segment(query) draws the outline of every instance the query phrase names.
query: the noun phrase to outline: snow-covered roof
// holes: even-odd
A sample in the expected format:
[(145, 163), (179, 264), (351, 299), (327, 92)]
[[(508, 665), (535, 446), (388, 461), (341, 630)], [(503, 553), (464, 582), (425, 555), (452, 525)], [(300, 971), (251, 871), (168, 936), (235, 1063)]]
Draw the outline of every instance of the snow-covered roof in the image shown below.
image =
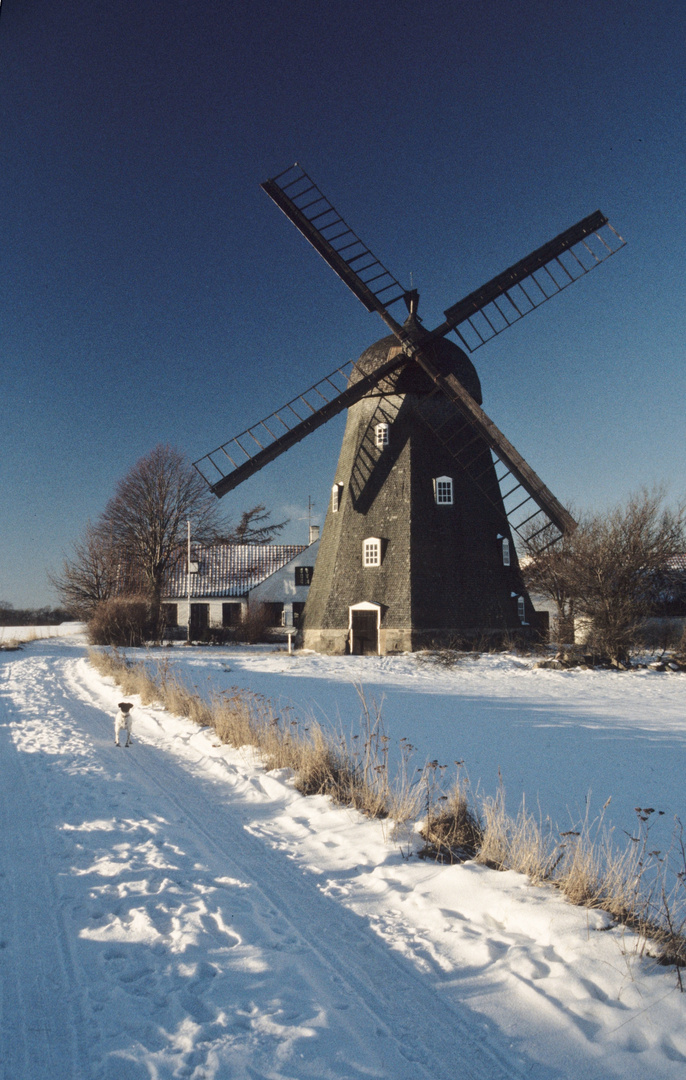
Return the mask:
[[(191, 573), (191, 594), (195, 597), (225, 596), (230, 597), (242, 596), (255, 586), (280, 569), (303, 551), (307, 545), (252, 545), (221, 544), (201, 548), (194, 546), (191, 553), (191, 562), (196, 561), (199, 565), (198, 573)], [(185, 598), (188, 594), (187, 561), (185, 555), (168, 576), (163, 592), (164, 599)]]

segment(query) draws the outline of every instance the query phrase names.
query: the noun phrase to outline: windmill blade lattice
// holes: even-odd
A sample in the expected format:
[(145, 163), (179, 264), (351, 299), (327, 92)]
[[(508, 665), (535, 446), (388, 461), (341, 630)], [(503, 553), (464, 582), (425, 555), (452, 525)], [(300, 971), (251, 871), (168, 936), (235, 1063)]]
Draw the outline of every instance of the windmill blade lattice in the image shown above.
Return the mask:
[[(465, 349), (472, 352), (581, 278), (625, 246), (625, 242), (601, 211), (596, 211), (558, 235), (446, 310), (445, 321), (432, 331), (432, 337), (443, 336), (454, 330)], [(407, 339), (403, 328), (386, 309), (409, 294), (392, 274), (348, 225), (305, 170), (297, 164), (260, 185), (370, 312), (376, 311), (402, 343)]]
[[(566, 533), (574, 530), (576, 523), (566, 510), (557, 503), (555, 521), (540, 503), (540, 498), (530, 493), (499, 455), (497, 450), (488, 443), (467, 418), (456, 411), (452, 422), (439, 425), (433, 422), (425, 407), (420, 403), (417, 412), (423, 421), (477, 487), (485, 499), (500, 513), (504, 508), (504, 520), (524, 545), (547, 531), (545, 547), (552, 546)], [(493, 495), (485, 480), (489, 477), (493, 462), (496, 466), (496, 475), (501, 495), (500, 503)], [(434, 393), (440, 393), (438, 387)]]
[(349, 226), (308, 174), (297, 163), (276, 177), (262, 183), (261, 187), (273, 200), (357, 297), (369, 312), (376, 311), (384, 318), (390, 305), (405, 297), (406, 290)]
[(233, 489), (333, 417), (359, 400), (382, 378), (397, 368), (406, 359), (399, 348), (380, 371), (350, 383), (350, 376), (355, 365), (352, 361), (337, 369), (271, 414), (193, 463), (214, 494), (220, 497)]
[[(510, 526), (521, 537), (541, 520), (541, 531), (551, 525), (561, 533), (574, 529), (577, 524), (522, 457), (453, 375), (442, 376), (432, 361), (431, 342), (453, 331), (470, 353), (618, 252), (625, 242), (600, 211), (594, 212), (444, 311), (446, 320), (429, 333), (417, 324), (402, 326), (386, 309), (402, 298), (410, 305), (411, 294), (359, 238), (303, 168), (297, 164), (260, 185), (370, 312), (376, 311), (400, 342), (384, 366), (350, 384), (353, 362), (341, 367), (275, 412), (193, 463), (217, 497), (225, 494), (339, 412), (358, 401), (395, 368), (408, 361), (419, 364), (454, 407), (455, 422), (436, 435), (478, 484), (479, 470), (492, 469), (492, 455), (500, 464), (499, 479)], [(465, 425), (472, 428), (468, 439), (464, 438)], [(457, 455), (450, 445), (461, 446)]]
[(463, 346), (471, 353), (588, 273), (622, 248), (626, 243), (601, 212), (596, 211), (573, 226), (446, 310), (446, 321), (433, 331), (433, 336), (442, 336), (453, 330)]
[[(432, 361), (428, 349), (420, 346), (414, 357), (441, 392), (454, 406), (456, 420), (437, 428), (429, 420), (426, 409), (419, 407), (418, 412), (446, 448), (490, 499), (490, 495), (479, 485), (480, 474), (491, 469), (491, 451), (504, 469), (498, 477), (506, 513), (511, 528), (524, 540), (524, 534), (521, 530), (542, 512), (546, 520), (541, 523), (544, 529), (551, 522), (561, 535), (576, 529), (576, 522), (510, 442), (461, 384), (453, 374), (441, 375)], [(507, 492), (502, 491), (503, 483), (509, 483), (508, 478), (515, 483)], [(463, 439), (466, 427), (470, 429), (468, 440)], [(525, 516), (519, 512), (526, 507)]]

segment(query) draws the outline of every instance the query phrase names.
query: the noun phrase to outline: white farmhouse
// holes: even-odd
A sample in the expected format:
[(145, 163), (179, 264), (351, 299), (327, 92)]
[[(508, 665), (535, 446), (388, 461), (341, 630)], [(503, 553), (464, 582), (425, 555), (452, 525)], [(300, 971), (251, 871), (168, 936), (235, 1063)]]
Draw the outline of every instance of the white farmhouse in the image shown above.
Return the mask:
[(188, 626), (190, 597), (190, 632), (197, 634), (207, 629), (236, 626), (245, 619), (250, 604), (267, 604), (273, 627), (296, 625), (308, 593), (318, 545), (317, 540), (308, 546), (271, 544), (259, 545), (220, 544), (208, 546), (193, 545), (190, 566), (185, 555), (167, 577), (162, 601), (166, 624), (170, 628)]

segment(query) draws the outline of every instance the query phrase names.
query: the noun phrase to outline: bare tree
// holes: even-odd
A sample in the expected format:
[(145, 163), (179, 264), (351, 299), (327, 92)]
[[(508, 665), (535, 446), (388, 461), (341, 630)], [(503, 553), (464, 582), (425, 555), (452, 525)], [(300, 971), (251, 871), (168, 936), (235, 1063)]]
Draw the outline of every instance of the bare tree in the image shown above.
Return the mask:
[(270, 523), (271, 512), (267, 510), (264, 504), (259, 504), (251, 509), (243, 512), (238, 525), (231, 526), (218, 538), (218, 542), (236, 544), (255, 544), (259, 545), (271, 543), (284, 528), (288, 524), (288, 520), (278, 523)]
[(150, 599), (153, 622), (158, 620), (165, 576), (183, 556), (188, 519), (192, 524), (193, 540), (203, 545), (215, 540), (222, 528), (216, 500), (203, 480), (179, 451), (169, 446), (159, 445), (139, 460), (117, 486), (115, 494), (106, 507), (99, 524), (129, 570), (139, 581)]
[(110, 538), (102, 528), (88, 522), (82, 537), (74, 543), (72, 554), (64, 559), (60, 572), (48, 574), (49, 581), (58, 594), (61, 602), (72, 615), (85, 620), (89, 619), (100, 602), (113, 596), (121, 586), (122, 567), (121, 561), (114, 549)]
[(658, 487), (651, 490), (643, 489), (609, 512), (583, 516), (576, 530), (558, 545), (543, 551), (532, 551), (524, 569), (530, 586), (556, 601), (559, 611), (587, 616), (590, 623), (588, 645), (593, 651), (618, 663), (626, 661), (631, 648), (636, 642), (641, 621), (654, 610), (669, 576), (671, 559), (686, 550), (686, 505), (682, 503), (674, 508), (666, 507), (664, 489)]
[(520, 567), (528, 590), (552, 601), (556, 607), (557, 637), (559, 642), (574, 643), (574, 592), (571, 577), (571, 547), (572, 535), (568, 533), (556, 542), (557, 529), (552, 525), (539, 531), (535, 525), (530, 529), (530, 536), (525, 539), (523, 552), (520, 558)]

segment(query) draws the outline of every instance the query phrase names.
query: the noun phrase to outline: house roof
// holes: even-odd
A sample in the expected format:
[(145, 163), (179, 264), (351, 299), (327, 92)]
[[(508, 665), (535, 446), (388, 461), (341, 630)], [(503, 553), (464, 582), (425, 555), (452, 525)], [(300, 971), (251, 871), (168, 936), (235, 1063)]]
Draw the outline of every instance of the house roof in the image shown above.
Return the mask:
[[(304, 550), (307, 545), (250, 545), (221, 544), (201, 548), (193, 546), (190, 559), (199, 562), (199, 572), (191, 574), (191, 596), (196, 597), (239, 597), (280, 569)], [(185, 555), (168, 575), (163, 592), (164, 599), (186, 598), (188, 594), (187, 560)]]

